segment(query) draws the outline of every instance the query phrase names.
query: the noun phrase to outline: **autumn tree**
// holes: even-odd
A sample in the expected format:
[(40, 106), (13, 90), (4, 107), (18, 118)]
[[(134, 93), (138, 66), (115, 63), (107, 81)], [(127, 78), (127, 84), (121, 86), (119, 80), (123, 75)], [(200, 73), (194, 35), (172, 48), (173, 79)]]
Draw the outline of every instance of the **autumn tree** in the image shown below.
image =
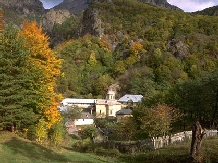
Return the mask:
[(4, 19), (4, 14), (2, 10), (0, 8), (0, 32), (2, 32), (4, 28), (4, 20), (3, 17)]
[(139, 42), (135, 42), (135, 44), (134, 42), (130, 49), (130, 54), (135, 56), (136, 57), (140, 57), (137, 55), (139, 55), (141, 50), (143, 49), (143, 45)]
[(35, 80), (35, 85), (34, 89), (35, 93), (39, 97), (35, 104), (35, 112), (42, 116), (39, 116), (44, 119), (47, 125), (47, 128), (49, 128), (60, 120), (61, 118), (60, 114), (57, 109), (58, 104), (57, 100), (61, 97), (54, 92), (56, 77), (59, 75), (60, 71), (61, 60), (58, 60), (54, 51), (49, 48), (48, 36), (42, 32), (42, 28), (37, 26), (37, 23), (35, 22), (30, 23), (25, 21), (23, 24), (23, 29), (18, 34), (23, 37), (25, 41), (25, 47), (29, 49), (31, 53), (31, 57), (28, 57), (28, 61), (37, 68), (39, 73), (38, 72), (37, 77)]
[(165, 105), (158, 104), (158, 105), (152, 108), (144, 108), (141, 110), (141, 114), (144, 116), (139, 117), (139, 120), (141, 124), (140, 126), (141, 130), (148, 134), (149, 137), (164, 136), (170, 131), (173, 123), (178, 120), (178, 119), (181, 115), (178, 110), (176, 108)]

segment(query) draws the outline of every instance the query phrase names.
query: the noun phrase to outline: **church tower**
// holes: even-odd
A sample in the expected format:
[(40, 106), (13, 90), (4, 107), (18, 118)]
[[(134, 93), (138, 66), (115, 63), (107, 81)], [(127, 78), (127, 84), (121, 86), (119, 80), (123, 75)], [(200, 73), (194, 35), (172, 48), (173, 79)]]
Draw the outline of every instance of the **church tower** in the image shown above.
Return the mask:
[(115, 100), (115, 91), (109, 89), (106, 96), (106, 100)]

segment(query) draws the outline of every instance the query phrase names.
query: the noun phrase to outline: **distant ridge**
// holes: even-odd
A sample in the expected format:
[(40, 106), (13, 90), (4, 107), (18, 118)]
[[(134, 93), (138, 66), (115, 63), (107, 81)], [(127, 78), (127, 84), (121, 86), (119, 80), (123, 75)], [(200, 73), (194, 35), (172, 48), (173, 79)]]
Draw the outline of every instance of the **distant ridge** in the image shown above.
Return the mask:
[(214, 16), (218, 16), (218, 6), (212, 6), (214, 7), (210, 7), (200, 11), (194, 12), (192, 13), (197, 14), (203, 15)]

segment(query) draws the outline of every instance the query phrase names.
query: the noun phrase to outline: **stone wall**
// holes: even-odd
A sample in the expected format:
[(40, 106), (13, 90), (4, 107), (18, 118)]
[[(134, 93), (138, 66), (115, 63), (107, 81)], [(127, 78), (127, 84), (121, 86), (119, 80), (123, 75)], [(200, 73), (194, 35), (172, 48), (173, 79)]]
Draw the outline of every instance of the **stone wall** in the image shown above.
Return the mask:
[[(183, 132), (177, 133), (170, 136), (162, 137), (158, 137), (150, 139), (143, 140), (137, 141), (109, 141), (101, 142), (100, 145), (101, 145), (105, 148), (115, 148), (119, 150), (120, 152), (125, 153), (131, 153), (140, 152), (148, 150), (152, 150), (162, 148), (168, 145), (179, 142), (182, 142), (186, 140), (190, 140), (192, 136), (192, 131), (185, 131)], [(206, 133), (204, 137), (205, 138), (217, 136), (218, 133), (217, 130), (206, 130)]]

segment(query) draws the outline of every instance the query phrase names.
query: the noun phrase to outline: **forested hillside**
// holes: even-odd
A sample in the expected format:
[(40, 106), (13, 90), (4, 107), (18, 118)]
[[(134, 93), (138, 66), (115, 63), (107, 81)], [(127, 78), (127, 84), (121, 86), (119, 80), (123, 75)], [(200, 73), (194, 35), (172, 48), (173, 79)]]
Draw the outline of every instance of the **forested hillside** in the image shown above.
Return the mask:
[(205, 9), (201, 11), (194, 12), (194, 14), (208, 15), (211, 16), (217, 16), (218, 14), (218, 6), (212, 6), (214, 7), (210, 7)]
[[(217, 59), (218, 55), (218, 17), (214, 16), (205, 16), (201, 15), (169, 10), (159, 7), (144, 4), (134, 1), (114, 0), (113, 3), (94, 3), (88, 9), (95, 13), (101, 27), (96, 26), (96, 31), (104, 31), (100, 38), (99, 35), (84, 34), (80, 37), (74, 37), (55, 48), (60, 58), (63, 59), (62, 72), (57, 84), (57, 91), (67, 97), (82, 97), (86, 98), (93, 97), (104, 97), (108, 86), (115, 83), (119, 85), (118, 93), (117, 97), (127, 93), (136, 94), (140, 94), (144, 96), (144, 106), (153, 106), (159, 103), (164, 103), (178, 107), (186, 115), (192, 120), (197, 119), (211, 120), (216, 117), (215, 107), (216, 103), (217, 77), (217, 70), (218, 63)], [(84, 23), (85, 16), (82, 18)], [(64, 23), (59, 29), (65, 25)]]
[(114, 0), (113, 4), (103, 3), (97, 3), (89, 7), (98, 10), (98, 15), (101, 20), (101, 28), (104, 29), (104, 34), (101, 38), (88, 34), (78, 39), (74, 38), (56, 47), (60, 58), (64, 59), (62, 74), (59, 80), (58, 87), (58, 91), (68, 96), (77, 97), (81, 96), (85, 97), (89, 95), (96, 96), (104, 96), (107, 89), (108, 85), (118, 82), (120, 86), (120, 94), (130, 93), (146, 95), (152, 95), (158, 92), (162, 92), (172, 87), (179, 82), (200, 77), (203, 72), (210, 72), (216, 68), (217, 64), (217, 55), (218, 51), (217, 47), (218, 29), (217, 17), (187, 14), (181, 11), (174, 11), (165, 9), (158, 7), (154, 7), (134, 1), (126, 1)]
[[(54, 24), (53, 30), (49, 33), (53, 41), (57, 40), (64, 43), (57, 45), (53, 43), (54, 49), (50, 50), (47, 42), (49, 38), (42, 33), (44, 29), (38, 28), (36, 24), (32, 24), (24, 23), (22, 29), (17, 31), (7, 26), (1, 37), (3, 51), (1, 51), (2, 58), (1, 63), (2, 76), (7, 77), (8, 83), (3, 80), (1, 82), (3, 86), (0, 91), (4, 97), (2, 105), (6, 103), (12, 105), (11, 110), (18, 107), (23, 106), (29, 112), (37, 115), (31, 123), (43, 117), (46, 121), (48, 129), (56, 121), (55, 119), (59, 116), (56, 110), (58, 94), (63, 94), (64, 97), (89, 98), (104, 98), (108, 87), (112, 84), (117, 85), (117, 98), (127, 93), (134, 94), (140, 94), (144, 96), (143, 105), (138, 110), (148, 107), (159, 106), (156, 104), (164, 104), (161, 108), (166, 105), (178, 108), (185, 116), (184, 123), (197, 119), (208, 121), (212, 121), (216, 120), (217, 102), (216, 98), (218, 87), (217, 83), (218, 49), (218, 17), (214, 16), (207, 16), (184, 12), (179, 10), (170, 10), (160, 7), (141, 3), (136, 0), (115, 0), (111, 1), (94, 1), (82, 15), (72, 16), (61, 24)], [(14, 58), (14, 70), (16, 66), (24, 68), (16, 71), (16, 77), (9, 68), (7, 64), (11, 58), (8, 54), (13, 52), (16, 57)], [(30, 96), (29, 101), (21, 101), (21, 103), (14, 103), (9, 100), (14, 98), (19, 99), (23, 97), (17, 93), (22, 91), (35, 96)], [(8, 94), (5, 89), (9, 84), (14, 87), (17, 91), (9, 90)], [(22, 53), (21, 60), (24, 61), (18, 64), (17, 59), (19, 53)], [(26, 126), (27, 122), (22, 122), (22, 115), (21, 113), (18, 121)], [(32, 67), (28, 72), (25, 71), (24, 66)], [(25, 89), (18, 87), (24, 83), (28, 83), (28, 85), (23, 85)], [(21, 80), (14, 84), (12, 79)], [(8, 109), (1, 112), (9, 114)], [(2, 115), (4, 121), (12, 121), (5, 119)], [(11, 18), (8, 15), (4, 19)], [(16, 51), (10, 51), (12, 47)], [(13, 93), (15, 96), (8, 96)], [(10, 48), (5, 48), (9, 44)]]

